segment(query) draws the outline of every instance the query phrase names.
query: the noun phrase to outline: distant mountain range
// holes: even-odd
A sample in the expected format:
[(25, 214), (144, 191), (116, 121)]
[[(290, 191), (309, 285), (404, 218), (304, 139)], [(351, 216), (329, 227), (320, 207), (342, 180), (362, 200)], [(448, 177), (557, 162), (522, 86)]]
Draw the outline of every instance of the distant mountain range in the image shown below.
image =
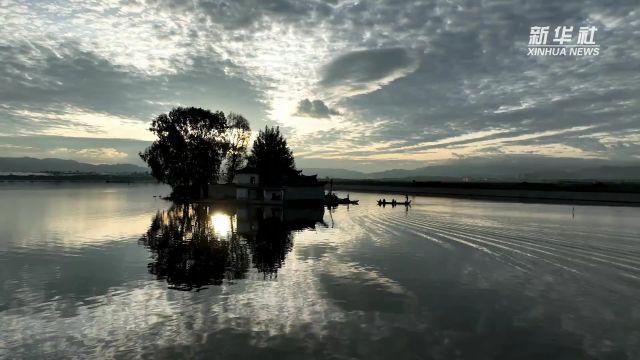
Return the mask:
[[(460, 181), (466, 179), (477, 181), (488, 180), (511, 181), (555, 181), (559, 180), (628, 181), (640, 181), (640, 162), (616, 162), (594, 159), (544, 158), (537, 157), (507, 157), (496, 159), (486, 158), (462, 159), (410, 170), (396, 169), (368, 173), (338, 168), (303, 168), (303, 173), (308, 175), (317, 174), (319, 178), (350, 179), (439, 181)], [(39, 159), (27, 157), (0, 157), (0, 173), (72, 172), (110, 174), (148, 173), (147, 168), (131, 164), (91, 164), (54, 158)]]
[(15, 172), (27, 173), (48, 172), (75, 172), (88, 173), (111, 174), (121, 174), (144, 173), (149, 169), (135, 165), (129, 164), (100, 164), (96, 165), (92, 164), (78, 162), (78, 161), (53, 158), (40, 159), (28, 157), (0, 157), (0, 172), (8, 173)]
[(326, 168), (303, 168), (303, 174), (317, 174), (319, 178), (391, 180), (442, 181), (459, 181), (466, 178), (477, 181), (488, 180), (513, 181), (551, 181), (564, 180), (623, 181), (640, 181), (640, 162), (614, 162), (595, 159), (583, 159), (514, 157), (497, 159), (460, 159), (441, 164), (417, 168), (411, 170), (397, 169), (368, 173), (342, 169)]

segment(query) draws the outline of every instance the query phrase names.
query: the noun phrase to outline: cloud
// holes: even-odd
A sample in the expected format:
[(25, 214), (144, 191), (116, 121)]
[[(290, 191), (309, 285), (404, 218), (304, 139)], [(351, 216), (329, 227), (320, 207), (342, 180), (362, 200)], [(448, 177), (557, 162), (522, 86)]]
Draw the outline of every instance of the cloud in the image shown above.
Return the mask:
[(337, 110), (331, 109), (321, 100), (315, 100), (311, 101), (308, 99), (303, 99), (298, 103), (296, 112), (293, 114), (297, 116), (302, 116), (318, 118), (327, 118), (333, 115), (341, 115)]
[(322, 87), (332, 89), (335, 93), (345, 97), (369, 93), (378, 89), (417, 70), (419, 63), (418, 58), (407, 49), (399, 48), (389, 48), (385, 49), (375, 49), (356, 51), (339, 56), (322, 68), (322, 78), (319, 83)]
[(215, 0), (152, 0), (148, 3), (155, 4), (172, 12), (185, 11), (201, 14), (200, 21), (221, 25), (227, 30), (244, 29), (248, 28), (255, 29), (261, 29), (268, 28), (271, 22), (276, 21), (284, 23), (296, 23), (306, 21), (310, 18), (315, 18), (328, 16), (332, 12), (332, 8), (328, 1), (319, 1), (267, 0), (237, 0), (233, 1)]
[[(555, 151), (577, 157), (604, 156), (610, 159), (637, 159), (640, 154), (640, 100), (640, 55), (634, 35), (640, 31), (636, 1), (562, 1), (489, 0), (481, 2), (416, 1), (405, 3), (395, 1), (249, 0), (152, 0), (123, 2), (46, 2), (11, 0), (1, 7), (0, 48), (0, 136), (56, 134), (62, 142), (42, 148), (114, 148), (129, 154), (127, 161), (136, 161), (134, 145), (112, 144), (107, 138), (136, 136), (140, 140), (151, 117), (176, 105), (193, 105), (243, 113), (255, 128), (271, 122), (281, 125), (304, 166), (307, 158), (320, 168), (337, 164), (372, 167), (420, 166), (424, 162), (466, 156), (506, 153), (533, 153), (544, 156)], [(597, 25), (596, 41), (602, 45), (600, 56), (588, 58), (534, 58), (525, 56), (530, 26), (578, 26)], [(65, 145), (73, 137), (94, 138), (83, 145)], [(37, 142), (21, 137), (10, 145), (38, 146)], [(326, 121), (299, 121), (300, 114)], [(331, 116), (338, 106), (341, 116)], [(2, 149), (17, 154), (20, 149)]]
[[(195, 105), (222, 111), (240, 111), (256, 126), (261, 126), (261, 121), (264, 117), (265, 107), (260, 101), (261, 96), (243, 79), (225, 74), (224, 63), (200, 57), (191, 58), (190, 65), (175, 74), (153, 74), (141, 73), (135, 69), (113, 63), (93, 52), (82, 50), (77, 42), (60, 43), (54, 48), (22, 40), (0, 46), (0, 59), (4, 65), (0, 67), (0, 94), (3, 105), (0, 109), (1, 132), (27, 134), (50, 133), (85, 136), (71, 133), (72, 128), (78, 128), (86, 119), (86, 114), (98, 114), (100, 119), (95, 126), (82, 126), (84, 133), (101, 132), (104, 127), (116, 130), (125, 122), (135, 123), (146, 132), (147, 124), (153, 117), (178, 105)], [(139, 131), (130, 134), (141, 139)], [(79, 122), (72, 119), (83, 117)]]
[(0, 153), (4, 156), (15, 157), (28, 156), (40, 158), (59, 157), (81, 161), (92, 160), (97, 163), (131, 163), (139, 165), (144, 165), (138, 153), (151, 144), (151, 141), (146, 141), (130, 139), (82, 137), (71, 137), (44, 135), (34, 136), (0, 136)]
[(126, 159), (129, 155), (126, 153), (113, 148), (100, 148), (78, 149), (73, 149), (62, 147), (48, 151), (50, 155), (66, 158), (75, 158), (88, 159), (91, 161), (98, 161), (111, 162), (118, 160)]
[(95, 148), (73, 149), (61, 147), (63, 148), (59, 148), (53, 149), (49, 151), (52, 155), (61, 156), (66, 156), (73, 155), (85, 158), (107, 160), (122, 159), (128, 156), (125, 152), (121, 152), (114, 148)]
[(14, 151), (17, 150), (33, 150), (34, 148), (30, 146), (17, 145), (7, 144), (0, 144), (0, 148), (2, 149)]

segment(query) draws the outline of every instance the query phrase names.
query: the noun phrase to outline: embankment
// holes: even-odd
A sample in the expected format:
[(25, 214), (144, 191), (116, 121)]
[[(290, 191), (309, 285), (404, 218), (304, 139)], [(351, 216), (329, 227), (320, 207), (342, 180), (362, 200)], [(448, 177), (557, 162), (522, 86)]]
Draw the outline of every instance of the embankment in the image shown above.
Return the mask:
[(384, 184), (338, 183), (333, 184), (333, 189), (339, 191), (356, 191), (382, 193), (451, 197), (508, 201), (543, 202), (551, 202), (573, 204), (611, 205), (622, 206), (640, 206), (640, 193), (634, 189), (630, 190), (626, 187), (617, 187), (608, 185), (601, 188), (594, 187), (554, 185), (545, 184), (538, 186), (540, 184), (528, 184), (524, 185), (518, 184), (501, 184), (479, 185), (475, 187), (471, 184), (458, 184), (444, 183), (428, 185), (398, 184)]

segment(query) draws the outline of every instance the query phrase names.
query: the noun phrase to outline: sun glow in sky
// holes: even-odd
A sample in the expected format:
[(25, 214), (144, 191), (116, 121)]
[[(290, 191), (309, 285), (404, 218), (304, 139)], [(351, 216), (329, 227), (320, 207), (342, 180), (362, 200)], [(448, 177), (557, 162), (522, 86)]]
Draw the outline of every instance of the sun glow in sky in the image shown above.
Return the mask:
[[(514, 156), (589, 158), (626, 161), (640, 158), (640, 107), (637, 96), (640, 91), (639, 7), (635, 1), (621, 1), (610, 7), (598, 1), (517, 1), (453, 2), (437, 0), (410, 2), (247, 0), (228, 2), (217, 0), (55, 1), (5, 0), (0, 8), (0, 79), (0, 148), (3, 156), (58, 157), (60, 148), (69, 149), (67, 157), (90, 162), (141, 162), (137, 155), (153, 138), (147, 130), (151, 118), (179, 105), (238, 112), (249, 118), (254, 131), (268, 124), (282, 127), (301, 167), (342, 167), (367, 171), (424, 166), (426, 162), (448, 161), (463, 158), (496, 158)], [(599, 57), (529, 57), (525, 54), (531, 26), (545, 25), (598, 26), (596, 41), (602, 46)]]

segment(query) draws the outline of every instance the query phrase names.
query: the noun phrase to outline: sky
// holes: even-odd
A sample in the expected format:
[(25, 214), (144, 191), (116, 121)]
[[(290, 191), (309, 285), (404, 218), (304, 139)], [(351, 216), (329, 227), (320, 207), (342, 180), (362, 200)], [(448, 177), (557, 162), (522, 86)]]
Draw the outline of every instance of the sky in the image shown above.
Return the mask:
[[(154, 139), (148, 129), (151, 119), (175, 106), (193, 106), (244, 114), (255, 132), (266, 125), (278, 125), (285, 132), (299, 167), (329, 167), (368, 171), (419, 167), (458, 159), (495, 158), (524, 155), (542, 158), (556, 157), (640, 162), (640, 5), (637, 0), (537, 1), (508, 0), (435, 1), (157, 0), (131, 1), (101, 0), (44, 1), (0, 0), (0, 156), (58, 157), (92, 163), (142, 163), (137, 154)], [(532, 26), (550, 26), (550, 39), (556, 26), (596, 26), (595, 41), (600, 47), (599, 56), (527, 56)]]

